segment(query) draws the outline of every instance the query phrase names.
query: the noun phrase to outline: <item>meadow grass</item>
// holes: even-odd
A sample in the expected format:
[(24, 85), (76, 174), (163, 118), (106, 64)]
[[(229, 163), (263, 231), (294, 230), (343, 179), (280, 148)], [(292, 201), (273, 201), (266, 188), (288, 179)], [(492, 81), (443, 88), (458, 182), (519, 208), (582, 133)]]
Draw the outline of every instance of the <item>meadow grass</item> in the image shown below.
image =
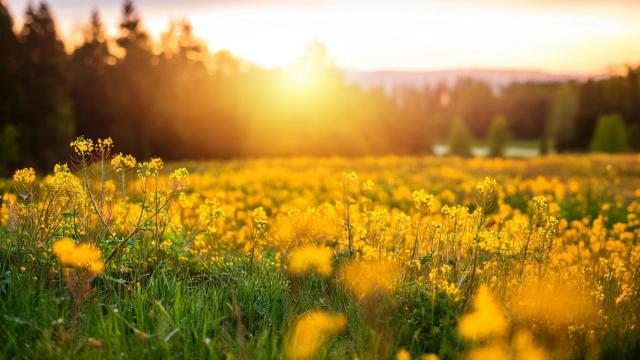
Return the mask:
[[(358, 303), (336, 285), (319, 276), (312, 276), (302, 279), (291, 279), (267, 261), (260, 263), (253, 273), (248, 273), (248, 261), (239, 262), (229, 266), (217, 266), (194, 273), (192, 268), (180, 262), (168, 261), (145, 273), (111, 274), (102, 276), (95, 281), (93, 293), (82, 305), (78, 328), (70, 338), (71, 301), (61, 277), (52, 278), (47, 263), (37, 263), (25, 272), (15, 271), (15, 264), (27, 261), (3, 246), (1, 250), (0, 309), (2, 320), (0, 334), (3, 339), (1, 353), (4, 358), (146, 358), (281, 359), (287, 334), (298, 315), (310, 309), (325, 308), (348, 314), (348, 331), (329, 343), (318, 356), (324, 358), (367, 357), (372, 355), (371, 344), (392, 356), (401, 342), (417, 351), (440, 347), (446, 341), (452, 356), (463, 348), (455, 333), (455, 310), (442, 298), (436, 312), (430, 298), (415, 289), (407, 289), (403, 296), (419, 296), (419, 300), (398, 297), (398, 303), (384, 305), (389, 307), (382, 318), (367, 319)], [(431, 343), (411, 344), (418, 331), (434, 332), (427, 324), (449, 330), (449, 340), (433, 335)], [(420, 329), (401, 315), (400, 303), (413, 305), (421, 318), (429, 321)]]
[(71, 165), (57, 164), (53, 173), (39, 178), (32, 169), (21, 169), (3, 183), (0, 222), (0, 355), (6, 358), (53, 358), (372, 359), (396, 358), (447, 359), (636, 359), (640, 351), (640, 162), (637, 156), (556, 156), (528, 160), (388, 157), (353, 159), (264, 159), (214, 163), (194, 162), (166, 165), (158, 158), (138, 163), (133, 157), (110, 154), (112, 141), (77, 139)]

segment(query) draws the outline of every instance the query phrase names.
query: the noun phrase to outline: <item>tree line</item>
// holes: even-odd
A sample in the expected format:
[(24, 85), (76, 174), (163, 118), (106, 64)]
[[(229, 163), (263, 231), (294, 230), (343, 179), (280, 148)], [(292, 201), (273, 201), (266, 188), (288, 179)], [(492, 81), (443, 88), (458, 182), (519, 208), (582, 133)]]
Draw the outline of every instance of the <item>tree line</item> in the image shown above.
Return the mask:
[(185, 21), (173, 22), (157, 41), (152, 41), (133, 2), (128, 0), (123, 3), (118, 35), (113, 38), (108, 37), (98, 11), (93, 12), (85, 29), (83, 43), (68, 53), (59, 35), (51, 10), (45, 2), (28, 5), (21, 29), (17, 30), (7, 6), (0, 0), (0, 172), (25, 164), (45, 168), (64, 158), (70, 141), (79, 134), (91, 137), (112, 137), (122, 151), (141, 157), (155, 154), (168, 159), (197, 158), (221, 158), (280, 155), (340, 155), (415, 154), (430, 153), (434, 140), (448, 137), (455, 119), (460, 119), (474, 137), (486, 137), (493, 119), (501, 115), (513, 137), (521, 139), (541, 139), (542, 149), (553, 147), (563, 151), (581, 151), (589, 148), (598, 116), (617, 113), (630, 133), (630, 146), (637, 151), (640, 128), (640, 69), (629, 69), (628, 74), (580, 82), (512, 84), (496, 92), (487, 83), (466, 79), (451, 86), (441, 85), (419, 89), (403, 88), (388, 94), (381, 89), (365, 89), (348, 83), (332, 64), (322, 44), (314, 44), (296, 65), (313, 73), (313, 86), (292, 86), (286, 69), (262, 69), (247, 63), (226, 51), (211, 54), (204, 43), (195, 37), (190, 24)]

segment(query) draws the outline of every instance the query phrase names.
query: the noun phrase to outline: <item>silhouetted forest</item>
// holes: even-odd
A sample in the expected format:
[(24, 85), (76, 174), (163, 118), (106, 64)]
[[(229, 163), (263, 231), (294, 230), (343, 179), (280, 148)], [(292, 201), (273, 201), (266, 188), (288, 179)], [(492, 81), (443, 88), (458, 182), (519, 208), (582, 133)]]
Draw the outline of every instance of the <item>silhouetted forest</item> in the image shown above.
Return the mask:
[(421, 89), (403, 88), (389, 94), (380, 89), (364, 89), (345, 81), (320, 44), (314, 44), (293, 68), (300, 67), (313, 74), (314, 86), (292, 86), (286, 69), (266, 70), (253, 66), (225, 51), (209, 54), (205, 44), (194, 36), (189, 22), (175, 22), (155, 43), (145, 30), (141, 16), (131, 1), (124, 1), (118, 37), (108, 38), (97, 10), (92, 13), (85, 30), (84, 43), (68, 54), (57, 32), (51, 9), (44, 2), (26, 8), (22, 29), (16, 30), (7, 6), (0, 2), (0, 172), (24, 164), (47, 168), (66, 155), (70, 140), (81, 134), (91, 137), (112, 137), (122, 151), (143, 157), (153, 154), (169, 159), (194, 158), (220, 158), (279, 155), (340, 155), (413, 154), (430, 153), (433, 140), (447, 137), (452, 119), (459, 117), (466, 123), (475, 137), (483, 139), (493, 118), (503, 114), (515, 139), (542, 139), (543, 151), (552, 145), (560, 151), (582, 151), (588, 149), (598, 116), (615, 112), (621, 115), (629, 130), (631, 148), (640, 149), (640, 68), (630, 68), (627, 74), (582, 82), (513, 84), (496, 92), (487, 83), (465, 79), (450, 87), (443, 85)]

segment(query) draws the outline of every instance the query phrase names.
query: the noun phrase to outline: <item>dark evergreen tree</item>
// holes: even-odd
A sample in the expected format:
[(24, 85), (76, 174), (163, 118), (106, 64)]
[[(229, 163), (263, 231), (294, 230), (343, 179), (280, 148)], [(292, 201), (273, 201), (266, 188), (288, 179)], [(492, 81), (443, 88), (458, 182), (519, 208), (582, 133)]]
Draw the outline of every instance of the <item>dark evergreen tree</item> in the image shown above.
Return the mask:
[(73, 76), (72, 92), (77, 133), (93, 138), (111, 136), (115, 132), (111, 127), (115, 115), (109, 90), (109, 76), (112, 72), (111, 65), (116, 59), (110, 54), (104, 29), (98, 11), (94, 10), (91, 15), (91, 21), (85, 30), (84, 43), (74, 51), (72, 56)]
[[(166, 158), (191, 156), (184, 145), (202, 136), (202, 130), (193, 122), (199, 118), (192, 110), (197, 108), (199, 113), (205, 113), (211, 106), (211, 97), (203, 103), (202, 95), (207, 93), (206, 89), (210, 79), (204, 61), (207, 54), (206, 46), (193, 35), (191, 24), (185, 20), (170, 23), (168, 30), (161, 35), (160, 44), (160, 54), (154, 81), (155, 87), (156, 104), (153, 117), (155, 126), (150, 130), (151, 142), (154, 152), (159, 154)], [(207, 131), (210, 137), (217, 133), (213, 128)], [(219, 127), (225, 126), (224, 122), (220, 121), (214, 124)], [(187, 87), (198, 91), (184, 91)]]
[(0, 175), (5, 175), (20, 160), (19, 135), (18, 121), (21, 117), (24, 109), (24, 101), (23, 90), (19, 76), (21, 71), (20, 67), (21, 51), (20, 45), (16, 35), (13, 30), (13, 20), (6, 5), (0, 0), (0, 155)]
[(70, 80), (69, 73), (68, 58), (63, 45), (57, 36), (54, 20), (48, 7), (45, 3), (41, 3), (36, 7), (28, 6), (25, 16), (24, 25), (20, 37), (23, 48), (22, 80), (25, 90), (25, 95), (29, 102), (20, 125), (23, 131), (24, 147), (27, 159), (32, 161), (40, 167), (50, 167), (56, 162), (64, 159), (67, 152), (69, 143), (74, 133), (74, 126), (71, 101), (69, 94)]
[(492, 90), (489, 84), (477, 80), (467, 79), (461, 79), (452, 90), (450, 95), (451, 99), (451, 103), (449, 107), (450, 117), (459, 117), (463, 119), (474, 137), (485, 137), (490, 123), (495, 115), (496, 100)]
[(548, 117), (551, 100), (557, 86), (556, 84), (538, 83), (515, 83), (508, 86), (502, 91), (500, 95), (498, 111), (508, 119), (509, 123), (509, 127), (514, 137), (520, 139), (538, 140), (544, 137), (545, 125)]
[(574, 84), (568, 83), (559, 86), (555, 92), (551, 101), (540, 146), (541, 154), (548, 154), (552, 148), (561, 147), (568, 142), (575, 136), (576, 128), (575, 120), (578, 109), (578, 97), (576, 93)]
[(132, 0), (126, 0), (123, 5), (122, 19), (120, 25), (120, 35), (116, 42), (124, 51), (124, 58), (116, 64), (113, 75), (112, 94), (114, 98), (114, 106), (117, 112), (113, 119), (114, 137), (124, 151), (130, 152), (142, 157), (150, 156), (152, 152), (149, 131), (155, 125), (152, 116), (152, 110), (155, 102), (154, 91), (155, 87), (153, 83), (154, 76), (150, 38), (147, 32), (143, 29), (142, 20)]

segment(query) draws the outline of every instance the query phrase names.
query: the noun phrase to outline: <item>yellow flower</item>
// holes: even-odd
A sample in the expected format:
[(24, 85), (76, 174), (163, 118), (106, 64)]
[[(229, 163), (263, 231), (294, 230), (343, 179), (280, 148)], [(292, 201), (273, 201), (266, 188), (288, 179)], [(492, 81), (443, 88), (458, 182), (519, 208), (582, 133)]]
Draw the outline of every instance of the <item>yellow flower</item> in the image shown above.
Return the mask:
[(31, 184), (36, 180), (36, 176), (35, 171), (33, 168), (29, 167), (30, 168), (26, 168), (18, 170), (14, 173), (13, 178), (14, 182), (23, 186), (27, 186)]
[(263, 207), (259, 207), (254, 209), (252, 213), (252, 218), (256, 235), (257, 236), (263, 236), (266, 232), (268, 224), (268, 219), (265, 211)]
[(516, 351), (518, 360), (542, 360), (546, 359), (545, 352), (534, 343), (531, 333), (524, 331), (520, 331), (516, 333), (513, 339), (513, 347)]
[(113, 141), (109, 136), (108, 138), (102, 139), (98, 139), (96, 144), (95, 147), (96, 152), (99, 157), (105, 159), (103, 158), (107, 157), (113, 147)]
[(488, 177), (485, 177), (482, 181), (477, 183), (475, 187), (476, 191), (481, 195), (484, 196), (495, 193), (496, 189), (496, 180), (492, 178)]
[(308, 359), (313, 357), (328, 338), (341, 332), (346, 327), (346, 319), (344, 315), (340, 314), (334, 314), (319, 310), (313, 310), (302, 315), (296, 322), (288, 342), (286, 354), (288, 359), (299, 360)]
[[(355, 172), (342, 172), (342, 185), (343, 195), (350, 197), (356, 193), (358, 188), (359, 181), (358, 176)], [(351, 201), (354, 199), (346, 199)]]
[(541, 195), (539, 195), (532, 198), (532, 206), (534, 210), (539, 211), (544, 211), (548, 206), (547, 201), (545, 197)]
[(127, 169), (131, 169), (135, 168), (136, 164), (136, 159), (131, 155), (123, 155), (122, 153), (118, 153), (113, 157), (111, 161), (111, 165), (116, 172), (121, 172)]
[(358, 182), (358, 177), (357, 173), (353, 172), (344, 172), (342, 173), (343, 181), (349, 184), (354, 184)]
[(320, 275), (327, 276), (331, 275), (333, 269), (331, 264), (333, 255), (331, 249), (323, 246), (308, 245), (297, 248), (293, 251), (289, 257), (289, 271), (297, 275), (303, 275), (312, 270), (315, 269)]
[(499, 344), (490, 344), (483, 347), (471, 350), (467, 358), (470, 360), (508, 360), (510, 359), (509, 355), (504, 347)]
[(187, 169), (185, 168), (179, 168), (175, 170), (170, 174), (169, 179), (173, 188), (177, 190), (181, 190), (185, 188), (189, 183), (188, 174), (189, 176)]
[(583, 321), (588, 319), (594, 315), (595, 310), (587, 294), (569, 283), (558, 285), (555, 279), (551, 278), (541, 283), (535, 282), (523, 285), (516, 296), (512, 300), (512, 313), (515, 318), (527, 321), (548, 321), (557, 325), (567, 325), (575, 321)]
[(163, 168), (164, 164), (161, 158), (152, 158), (149, 162), (149, 166), (152, 171), (155, 171), (156, 174)]
[(406, 349), (402, 348), (397, 352), (396, 357), (397, 360), (411, 360), (411, 355)]
[(88, 155), (93, 151), (94, 147), (93, 140), (84, 138), (84, 136), (80, 136), (74, 141), (70, 143), (70, 147), (74, 150), (77, 155), (84, 157)]
[(50, 187), (59, 194), (64, 194), (73, 198), (74, 201), (80, 201), (84, 195), (83, 186), (80, 180), (72, 174), (67, 164), (56, 164), (54, 167), (54, 175), (46, 178), (45, 181), (46, 186)]
[(363, 191), (368, 192), (372, 192), (374, 189), (374, 182), (371, 180), (369, 179), (364, 182), (363, 182), (361, 187)]
[(476, 340), (496, 336), (500, 336), (504, 334), (507, 327), (507, 323), (502, 310), (490, 293), (488, 287), (483, 284), (479, 288), (477, 293), (473, 301), (474, 311), (463, 316), (460, 320), (458, 325), (458, 329), (461, 335), (466, 338), (472, 340)]
[(101, 259), (101, 252), (94, 245), (84, 243), (77, 245), (69, 238), (64, 238), (53, 243), (53, 251), (62, 264), (68, 265), (73, 267), (84, 268), (96, 274), (101, 272), (104, 267), (104, 263)]
[(425, 192), (424, 190), (413, 191), (412, 196), (416, 209), (421, 212), (430, 211), (436, 204), (434, 196)]
[(159, 158), (153, 158), (148, 161), (140, 163), (138, 165), (138, 176), (143, 178), (149, 176), (158, 176), (160, 171), (164, 165), (163, 161)]
[(341, 267), (339, 277), (345, 288), (353, 292), (357, 297), (361, 299), (373, 294), (387, 294), (393, 291), (399, 276), (399, 269), (392, 262), (384, 261), (374, 261), (368, 262), (360, 260), (355, 260)]

